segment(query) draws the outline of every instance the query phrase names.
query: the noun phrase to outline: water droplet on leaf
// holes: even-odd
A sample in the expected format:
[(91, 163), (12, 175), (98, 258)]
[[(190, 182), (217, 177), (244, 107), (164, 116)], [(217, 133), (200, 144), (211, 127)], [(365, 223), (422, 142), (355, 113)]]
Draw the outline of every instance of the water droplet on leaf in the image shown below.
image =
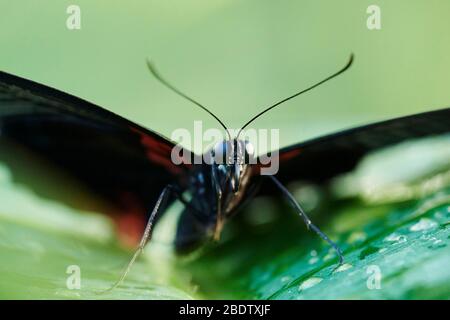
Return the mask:
[(310, 288), (316, 285), (322, 281), (324, 279), (317, 277), (314, 277), (310, 278), (301, 283), (298, 289), (300, 291)]
[(396, 233), (392, 233), (383, 240), (387, 242), (403, 243), (407, 241), (407, 237), (404, 235), (400, 235)]
[(353, 267), (351, 264), (345, 263), (341, 265), (333, 271), (333, 273), (337, 273), (345, 271)]
[(427, 230), (433, 228), (435, 228), (437, 225), (438, 224), (434, 221), (428, 218), (421, 218), (418, 222), (409, 228), (409, 230), (414, 232)]

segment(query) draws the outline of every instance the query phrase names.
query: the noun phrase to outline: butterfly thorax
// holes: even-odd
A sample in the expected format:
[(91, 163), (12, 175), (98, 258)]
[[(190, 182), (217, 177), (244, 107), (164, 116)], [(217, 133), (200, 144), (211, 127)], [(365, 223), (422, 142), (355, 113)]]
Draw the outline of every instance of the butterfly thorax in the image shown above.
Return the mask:
[(192, 204), (197, 211), (201, 214), (207, 227), (214, 231), (214, 236), (217, 240), (219, 236), (225, 220), (231, 216), (239, 209), (244, 200), (251, 183), (251, 165), (249, 161), (253, 155), (253, 148), (249, 142), (240, 140), (229, 140), (218, 143), (208, 154), (209, 156), (207, 163), (202, 164), (195, 167), (190, 178), (190, 191), (192, 195)]

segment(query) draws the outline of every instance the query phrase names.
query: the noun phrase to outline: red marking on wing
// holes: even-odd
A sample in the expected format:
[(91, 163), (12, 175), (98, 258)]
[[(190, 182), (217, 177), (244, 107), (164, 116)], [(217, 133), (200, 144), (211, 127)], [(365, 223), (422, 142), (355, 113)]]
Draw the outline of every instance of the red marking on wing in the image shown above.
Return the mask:
[(180, 165), (173, 163), (171, 158), (171, 154), (173, 146), (169, 143), (167, 143), (142, 132), (136, 128), (130, 127), (132, 131), (137, 133), (140, 137), (140, 141), (142, 145), (146, 151), (146, 156), (151, 162), (162, 166), (175, 175), (181, 174), (183, 171), (183, 166), (187, 167), (186, 163), (188, 162), (182, 160)]
[(299, 148), (284, 152), (281, 154), (279, 154), (279, 158), (280, 162), (287, 161), (297, 156), (301, 153), (301, 149)]
[(118, 238), (120, 243), (124, 246), (128, 248), (135, 248), (139, 243), (144, 231), (146, 222), (144, 215), (133, 212), (126, 212), (116, 216), (114, 220), (116, 224)]
[(124, 247), (134, 248), (138, 245), (144, 231), (147, 222), (146, 219), (145, 209), (137, 200), (133, 194), (126, 192), (119, 195), (121, 207), (112, 214), (112, 217), (116, 225), (116, 229), (119, 241)]
[[(289, 151), (286, 151), (282, 153), (277, 155), (279, 164), (282, 165), (282, 163), (287, 161), (297, 156), (301, 153), (301, 149), (297, 148)], [(253, 174), (258, 175), (260, 174), (261, 168), (268, 167), (271, 165), (269, 164), (263, 164), (258, 162), (257, 164), (253, 165)]]

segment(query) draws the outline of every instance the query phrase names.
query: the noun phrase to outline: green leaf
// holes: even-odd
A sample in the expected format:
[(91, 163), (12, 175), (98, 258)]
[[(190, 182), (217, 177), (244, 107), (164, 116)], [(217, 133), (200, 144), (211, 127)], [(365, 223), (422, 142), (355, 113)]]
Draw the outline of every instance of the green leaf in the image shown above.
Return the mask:
[[(407, 144), (379, 152), (366, 158), (353, 173), (336, 178), (327, 188), (303, 184), (288, 186), (308, 209), (314, 222), (343, 248), (346, 263), (337, 267), (335, 253), (312, 232), (307, 231), (301, 220), (285, 203), (275, 198), (256, 198), (250, 209), (237, 216), (226, 227), (220, 243), (210, 243), (200, 250), (187, 257), (174, 257), (166, 239), (173, 231), (179, 209), (178, 204), (173, 207), (160, 223), (151, 244), (120, 287), (110, 292), (101, 293), (115, 282), (132, 253), (116, 244), (112, 223), (102, 215), (75, 210), (63, 204), (39, 196), (25, 186), (14, 181), (7, 167), (0, 166), (0, 298), (61, 299), (186, 299), (197, 298), (270, 299), (450, 299), (450, 228), (450, 203), (449, 138), (445, 137)], [(70, 265), (79, 266), (81, 271), (81, 289), (71, 289), (66, 286), (71, 274), (66, 273)]]

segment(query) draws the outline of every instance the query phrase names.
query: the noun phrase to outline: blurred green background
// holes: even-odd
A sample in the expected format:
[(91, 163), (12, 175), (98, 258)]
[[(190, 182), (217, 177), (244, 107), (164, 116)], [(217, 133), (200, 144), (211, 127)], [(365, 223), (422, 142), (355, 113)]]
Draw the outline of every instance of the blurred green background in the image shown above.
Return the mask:
[[(252, 125), (256, 128), (280, 128), (282, 145), (292, 144), (313, 136), (364, 123), (448, 106), (450, 102), (448, 86), (450, 79), (449, 2), (440, 0), (424, 1), (399, 0), (395, 1), (367, 1), (363, 0), (323, 1), (200, 0), (186, 1), (95, 1), (10, 1), (0, 0), (0, 42), (0, 69), (55, 87), (84, 98), (167, 136), (176, 128), (192, 128), (194, 120), (205, 120), (205, 127), (217, 127), (217, 123), (202, 111), (165, 89), (151, 77), (145, 65), (145, 59), (150, 56), (163, 74), (180, 88), (208, 106), (231, 128), (238, 128), (261, 109), (323, 78), (343, 66), (352, 51), (356, 56), (355, 64), (348, 73), (266, 115)], [(66, 25), (66, 9), (72, 3), (81, 7), (81, 30), (67, 30)], [(366, 8), (372, 4), (381, 6), (382, 30), (368, 30)]]
[[(205, 127), (217, 127), (217, 123), (202, 111), (165, 89), (151, 77), (144, 61), (150, 56), (163, 74), (180, 88), (209, 107), (230, 127), (237, 128), (263, 108), (333, 73), (345, 64), (352, 51), (356, 57), (354, 65), (346, 74), (264, 116), (251, 125), (256, 128), (279, 128), (282, 146), (348, 127), (403, 115), (446, 107), (450, 101), (450, 44), (448, 40), (450, 1), (363, 1), (263, 1), (259, 0), (175, 1), (0, 1), (0, 69), (62, 90), (86, 99), (167, 136), (176, 128), (192, 128), (194, 120), (205, 120)], [(316, 197), (324, 203), (310, 213), (323, 229), (344, 247), (348, 264), (334, 273), (334, 257), (316, 235), (306, 232), (301, 220), (281, 203), (268, 203), (265, 198), (256, 201), (257, 218), (245, 215), (227, 228), (222, 243), (197, 254), (197, 258), (179, 261), (169, 253), (168, 246), (156, 241), (137, 264), (122, 287), (106, 296), (96, 294), (114, 281), (130, 254), (116, 244), (111, 224), (103, 216), (77, 212), (64, 204), (38, 197), (25, 186), (12, 183), (10, 170), (0, 164), (0, 298), (288, 298), (449, 298), (450, 279), (448, 246), (450, 210), (449, 140), (447, 136), (439, 140), (404, 146), (391, 154), (382, 153), (330, 188), (346, 193), (337, 200), (327, 199), (327, 192), (315, 186), (300, 186), (294, 194), (304, 201)], [(82, 290), (67, 290), (65, 268), (72, 263), (82, 266)], [(366, 285), (366, 266), (379, 265), (383, 272), (383, 290), (369, 290)], [(371, 3), (381, 6), (382, 30), (371, 31), (366, 28), (367, 8)], [(81, 30), (68, 31), (66, 9), (72, 3), (81, 7)], [(41, 168), (27, 168), (23, 168), (34, 178), (63, 189)], [(159, 226), (160, 237), (170, 232)], [(369, 182), (377, 182), (378, 189), (374, 191)]]

